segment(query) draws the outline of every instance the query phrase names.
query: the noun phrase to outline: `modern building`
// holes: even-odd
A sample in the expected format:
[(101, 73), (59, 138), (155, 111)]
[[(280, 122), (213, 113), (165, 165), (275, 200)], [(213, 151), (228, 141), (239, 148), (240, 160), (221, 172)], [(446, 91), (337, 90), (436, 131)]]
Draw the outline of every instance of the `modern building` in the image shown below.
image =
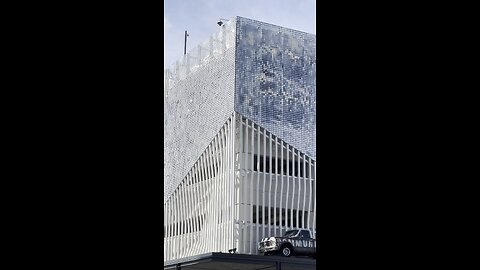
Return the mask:
[(316, 35), (306, 33), (240, 17), (236, 17), (219, 27), (219, 32), (184, 56), (172, 69), (165, 71), (164, 100), (164, 187), (164, 260), (168, 261), (214, 252), (227, 253), (231, 248), (242, 254), (257, 254), (257, 244), (263, 238), (274, 235), (282, 235), (288, 229), (307, 228), (316, 233), (316, 199), (315, 195), (316, 179)]

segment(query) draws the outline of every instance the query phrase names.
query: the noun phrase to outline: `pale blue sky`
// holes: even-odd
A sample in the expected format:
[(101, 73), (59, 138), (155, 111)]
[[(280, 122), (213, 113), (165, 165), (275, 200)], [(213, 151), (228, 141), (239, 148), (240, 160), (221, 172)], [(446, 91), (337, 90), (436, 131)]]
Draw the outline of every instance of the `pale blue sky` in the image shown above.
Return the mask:
[(187, 30), (189, 34), (187, 45), (187, 52), (194, 47), (207, 39), (219, 29), (217, 22), (219, 18), (231, 19), (235, 16), (239, 16), (261, 21), (314, 34), (316, 34), (316, 14), (315, 10), (316, 6), (315, 0), (164, 0), (164, 21), (165, 25), (164, 38), (164, 68), (168, 68), (176, 61), (182, 57), (184, 48), (184, 31)]

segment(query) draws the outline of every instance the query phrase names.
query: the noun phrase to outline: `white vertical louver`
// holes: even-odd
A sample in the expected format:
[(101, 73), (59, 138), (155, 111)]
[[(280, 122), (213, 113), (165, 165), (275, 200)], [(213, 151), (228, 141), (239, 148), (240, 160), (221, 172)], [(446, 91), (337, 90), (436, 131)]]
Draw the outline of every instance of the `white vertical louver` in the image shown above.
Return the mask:
[(316, 198), (314, 194), (316, 186), (316, 161), (299, 151), (245, 117), (234, 113), (227, 121), (186, 175), (184, 179), (164, 205), (165, 229), (164, 233), (165, 261), (210, 252), (225, 252), (235, 247), (239, 253), (257, 254), (257, 243), (263, 238), (275, 234), (283, 234), (286, 230), (294, 228), (308, 228), (315, 232), (316, 208)]

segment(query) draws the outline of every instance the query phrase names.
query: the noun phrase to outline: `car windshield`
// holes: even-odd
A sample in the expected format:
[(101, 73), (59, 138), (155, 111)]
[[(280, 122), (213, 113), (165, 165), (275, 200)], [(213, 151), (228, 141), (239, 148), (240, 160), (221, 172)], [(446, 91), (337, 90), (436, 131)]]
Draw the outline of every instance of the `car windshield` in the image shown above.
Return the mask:
[(284, 237), (290, 237), (296, 235), (298, 232), (298, 230), (291, 230), (286, 232), (285, 231)]

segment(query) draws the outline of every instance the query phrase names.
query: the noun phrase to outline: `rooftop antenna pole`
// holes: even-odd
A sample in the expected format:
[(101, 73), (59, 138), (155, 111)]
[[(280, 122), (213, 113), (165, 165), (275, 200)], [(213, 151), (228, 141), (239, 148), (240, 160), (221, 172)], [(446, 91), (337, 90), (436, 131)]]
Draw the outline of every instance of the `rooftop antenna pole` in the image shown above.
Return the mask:
[(187, 30), (185, 30), (185, 37), (184, 52), (184, 56), (186, 53), (186, 49), (187, 37), (189, 36), (187, 32)]

